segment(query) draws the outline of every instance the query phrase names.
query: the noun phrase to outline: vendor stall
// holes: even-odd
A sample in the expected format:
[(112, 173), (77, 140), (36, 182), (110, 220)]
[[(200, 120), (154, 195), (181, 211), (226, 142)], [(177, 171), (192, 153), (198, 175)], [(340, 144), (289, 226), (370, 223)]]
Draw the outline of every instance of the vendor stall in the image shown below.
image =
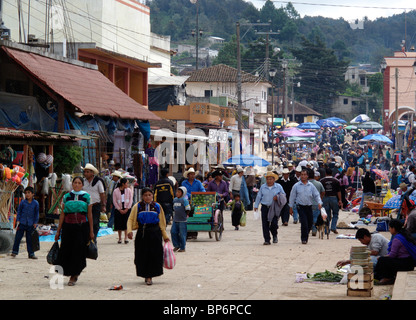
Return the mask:
[[(79, 140), (87, 137), (67, 134), (48, 132), (21, 130), (6, 128), (0, 128), (0, 135), (2, 139), (0, 141), (0, 193), (2, 193), (0, 215), (3, 222), (10, 222), (15, 215), (18, 206), (23, 198), (23, 190), (28, 186), (35, 188), (35, 199), (40, 203), (40, 219), (46, 219), (48, 213), (59, 213), (56, 211), (50, 212), (51, 207), (58, 197), (58, 193), (53, 190), (58, 176), (54, 175), (54, 146), (60, 146), (64, 145), (71, 146)], [(60, 208), (56, 204), (55, 209)], [(50, 182), (48, 178), (52, 178)]]

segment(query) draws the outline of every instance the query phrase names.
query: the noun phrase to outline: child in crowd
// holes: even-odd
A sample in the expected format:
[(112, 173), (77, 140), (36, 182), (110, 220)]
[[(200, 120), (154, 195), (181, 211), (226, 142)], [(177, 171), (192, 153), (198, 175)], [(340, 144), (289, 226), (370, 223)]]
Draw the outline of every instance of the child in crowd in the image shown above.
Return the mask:
[(11, 256), (15, 258), (18, 253), (21, 240), (25, 232), (28, 254), (30, 259), (38, 259), (35, 255), (33, 250), (32, 245), (31, 235), (35, 228), (38, 222), (39, 216), (39, 203), (34, 198), (34, 189), (31, 187), (27, 187), (24, 191), (25, 198), (20, 204), (18, 208), (16, 220), (17, 229), (14, 243)]
[(171, 234), (172, 242), (174, 247), (174, 251), (181, 252), (185, 252), (186, 241), (187, 235), (187, 218), (189, 214), (191, 208), (189, 202), (186, 198), (187, 190), (184, 186), (178, 188), (176, 192), (176, 196), (173, 202), (174, 215), (173, 222), (171, 230)]
[(234, 196), (234, 200), (228, 203), (228, 206), (231, 207), (231, 212), (232, 224), (235, 228), (235, 230), (239, 230), (240, 222), (242, 215), (246, 213), (246, 211), (244, 205), (241, 200), (241, 198), (239, 194), (235, 194)]

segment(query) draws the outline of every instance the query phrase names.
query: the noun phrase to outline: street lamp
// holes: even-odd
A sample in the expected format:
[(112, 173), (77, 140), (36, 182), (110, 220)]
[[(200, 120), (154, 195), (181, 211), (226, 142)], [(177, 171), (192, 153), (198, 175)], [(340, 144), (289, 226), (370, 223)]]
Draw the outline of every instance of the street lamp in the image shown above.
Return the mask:
[(193, 4), (196, 4), (196, 29), (194, 30), (192, 30), (192, 36), (195, 37), (196, 35), (196, 70), (198, 70), (199, 56), (199, 37), (202, 37), (203, 32), (202, 29), (199, 29), (199, 23), (198, 19), (199, 15), (199, 0), (191, 0), (189, 1)]
[(272, 133), (272, 145), (271, 143), (272, 149), (272, 165), (274, 165), (274, 134), (273, 129), (275, 112), (274, 107), (274, 88), (273, 81), (277, 71), (276, 69), (270, 69), (269, 74), (271, 80), (272, 90), (271, 89), (272, 95), (272, 100), (271, 98), (272, 104), (272, 122), (271, 127)]
[(284, 73), (284, 95), (285, 93), (284, 100), (284, 117), (285, 127), (286, 125), (288, 108), (287, 86), (287, 74), (288, 62), (285, 58), (282, 62), (282, 66)]

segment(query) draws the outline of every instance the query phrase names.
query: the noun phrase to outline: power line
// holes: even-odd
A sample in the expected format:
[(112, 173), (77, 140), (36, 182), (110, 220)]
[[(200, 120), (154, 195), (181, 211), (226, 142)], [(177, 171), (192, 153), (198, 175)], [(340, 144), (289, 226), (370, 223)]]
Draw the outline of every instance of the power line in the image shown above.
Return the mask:
[[(290, 3), (294, 5), (303, 5), (318, 6), (329, 7), (350, 8), (373, 9), (390, 10), (415, 10), (416, 8), (416, 7), (411, 8), (409, 7), (395, 7), (375, 6), (354, 5), (333, 4), (317, 3), (296, 2), (291, 1), (287, 1), (271, 0), (271, 2), (281, 3), (288, 4)], [(267, 0), (257, 0), (258, 2), (262, 1), (264, 2)]]

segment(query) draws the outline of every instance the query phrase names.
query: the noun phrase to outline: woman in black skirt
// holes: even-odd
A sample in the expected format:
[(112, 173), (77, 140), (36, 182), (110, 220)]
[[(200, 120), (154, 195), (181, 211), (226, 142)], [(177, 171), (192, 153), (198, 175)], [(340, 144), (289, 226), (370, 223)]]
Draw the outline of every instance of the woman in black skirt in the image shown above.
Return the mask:
[(74, 177), (72, 184), (73, 190), (65, 195), (63, 199), (63, 210), (60, 216), (58, 229), (55, 238), (57, 242), (61, 236), (61, 243), (58, 258), (58, 263), (63, 269), (63, 274), (71, 277), (67, 285), (71, 286), (75, 285), (79, 275), (86, 266), (86, 246), (89, 239), (94, 239), (92, 212), (92, 205), (90, 202), (91, 198), (89, 194), (82, 190), (83, 186), (83, 179), (80, 177)]
[(114, 230), (118, 231), (119, 238), (118, 243), (121, 244), (122, 242), (121, 238), (123, 230), (125, 234), (124, 241), (126, 245), (128, 242), (126, 233), (127, 226), (127, 222), (133, 203), (133, 191), (129, 187), (127, 178), (123, 178), (118, 182), (118, 187), (114, 190), (113, 195), (113, 204), (115, 208), (114, 215)]
[(137, 276), (145, 278), (145, 282), (148, 286), (152, 284), (152, 278), (163, 274), (163, 266), (164, 262), (162, 238), (165, 242), (170, 241), (166, 231), (166, 222), (164, 213), (162, 207), (157, 203), (153, 201), (153, 191), (149, 188), (144, 188), (142, 192), (142, 201), (134, 205), (131, 211), (127, 224), (127, 235), (129, 239), (133, 239), (133, 230), (137, 230), (135, 241), (135, 263)]

